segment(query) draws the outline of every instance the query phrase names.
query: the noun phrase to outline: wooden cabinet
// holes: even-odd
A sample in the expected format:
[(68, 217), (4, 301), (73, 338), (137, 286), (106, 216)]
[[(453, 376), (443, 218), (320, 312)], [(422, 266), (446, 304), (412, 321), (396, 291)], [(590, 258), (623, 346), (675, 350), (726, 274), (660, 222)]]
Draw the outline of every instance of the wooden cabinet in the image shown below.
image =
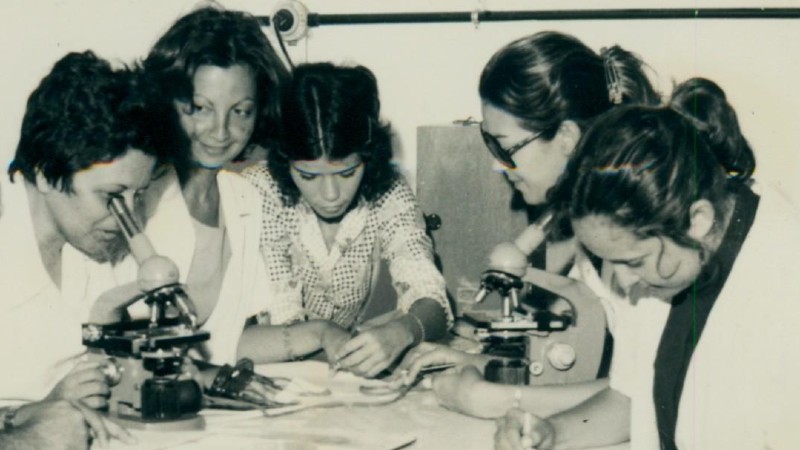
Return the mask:
[(499, 299), (491, 297), (480, 305), (473, 305), (473, 299), (478, 289), (480, 275), (486, 268), (486, 258), (490, 250), (500, 242), (513, 240), (528, 224), (528, 212), (524, 203), (514, 195), (514, 190), (502, 174), (492, 170), (494, 160), (484, 146), (478, 125), (468, 126), (424, 126), (417, 129), (417, 196), (424, 213), (429, 216), (434, 215), (440, 217), (441, 227), (431, 232), (441, 267), (448, 286), (448, 292), (459, 314), (472, 309), (499, 309)]

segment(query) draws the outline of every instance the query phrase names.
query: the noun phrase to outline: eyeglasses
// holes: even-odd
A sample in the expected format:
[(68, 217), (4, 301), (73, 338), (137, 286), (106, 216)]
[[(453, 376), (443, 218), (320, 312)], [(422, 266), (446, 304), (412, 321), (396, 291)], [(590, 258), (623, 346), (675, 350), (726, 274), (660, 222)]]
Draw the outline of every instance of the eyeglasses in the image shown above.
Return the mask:
[(542, 132), (534, 134), (528, 137), (508, 148), (504, 149), (495, 137), (486, 131), (481, 126), (480, 130), (482, 138), (486, 146), (495, 159), (508, 169), (515, 169), (516, 165), (512, 158), (514, 154), (524, 147), (542, 136)]

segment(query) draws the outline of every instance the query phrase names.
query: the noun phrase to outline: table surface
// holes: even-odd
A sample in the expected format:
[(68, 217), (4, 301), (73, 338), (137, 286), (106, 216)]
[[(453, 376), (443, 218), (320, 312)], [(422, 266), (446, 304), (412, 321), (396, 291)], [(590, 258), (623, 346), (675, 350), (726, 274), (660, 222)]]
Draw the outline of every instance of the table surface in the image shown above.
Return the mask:
[[(449, 448), (468, 450), (493, 449), (494, 421), (478, 419), (458, 414), (440, 407), (431, 391), (416, 388), (399, 399), (386, 404), (365, 406), (343, 406), (308, 409), (275, 417), (266, 417), (259, 411), (236, 412), (222, 411), (203, 411), (207, 425), (204, 431), (174, 432), (132, 431), (139, 443), (132, 447), (112, 442), (113, 449), (181, 450), (186, 449), (243, 449), (308, 450), (349, 449), (390, 450), (396, 448), (415, 450), (437, 450)], [(299, 377), (317, 384), (325, 382), (320, 378), (327, 375), (327, 366), (318, 362), (305, 362), (259, 366), (258, 371), (266, 375)]]

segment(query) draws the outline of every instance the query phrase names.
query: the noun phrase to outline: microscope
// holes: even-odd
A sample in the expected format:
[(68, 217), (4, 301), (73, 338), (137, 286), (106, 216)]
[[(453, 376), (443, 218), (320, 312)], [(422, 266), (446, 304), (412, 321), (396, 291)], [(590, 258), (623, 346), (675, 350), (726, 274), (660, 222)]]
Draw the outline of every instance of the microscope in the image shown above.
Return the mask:
[[(475, 338), (484, 343), (484, 353), (498, 358), (487, 363), (485, 374), (486, 380), (508, 384), (528, 384), (543, 385), (587, 381), (597, 377), (603, 352), (606, 325), (605, 314), (599, 299), (578, 281), (530, 267), (526, 257), (545, 240), (548, 226), (553, 217), (552, 212), (545, 212), (512, 243), (502, 244), (495, 251), (490, 262), (490, 268), (481, 275), (480, 288), (475, 297), (475, 303), (479, 303), (495, 292), (502, 300), (500, 312), (473, 312), (463, 315), (466, 322), (473, 326)], [(530, 305), (519, 300), (527, 285), (537, 286), (555, 294), (545, 301)]]
[(107, 204), (128, 242), (131, 253), (138, 265), (138, 286), (142, 293), (127, 304), (143, 301), (149, 306), (149, 319), (126, 321), (108, 324), (87, 323), (82, 326), (83, 344), (89, 348), (91, 356), (106, 361), (104, 372), (111, 389), (108, 414), (129, 427), (162, 431), (180, 429), (203, 429), (205, 420), (197, 414), (203, 406), (203, 394), (199, 379), (199, 370), (187, 355), (189, 348), (210, 338), (209, 333), (198, 329), (196, 316), (189, 298), (179, 282), (178, 267), (168, 258), (158, 255), (120, 196), (115, 196)]

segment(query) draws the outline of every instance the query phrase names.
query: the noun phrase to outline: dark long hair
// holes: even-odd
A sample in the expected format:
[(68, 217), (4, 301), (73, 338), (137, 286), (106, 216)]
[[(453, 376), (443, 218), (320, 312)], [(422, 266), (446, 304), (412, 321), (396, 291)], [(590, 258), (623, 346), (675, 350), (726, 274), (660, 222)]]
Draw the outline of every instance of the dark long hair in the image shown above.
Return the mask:
[(748, 183), (755, 168), (755, 159), (752, 150), (740, 130), (735, 112), (719, 86), (707, 79), (692, 79), (676, 87), (671, 104), (662, 107), (630, 106), (615, 109), (598, 119), (581, 141), (559, 191), (567, 191), (569, 215), (575, 220), (593, 214), (609, 217), (615, 224), (630, 230), (640, 237), (664, 236), (685, 247), (703, 248), (686, 234), (690, 226), (690, 206), (699, 199), (706, 199), (714, 206), (717, 217), (724, 217), (726, 201), (735, 190)]
[(542, 132), (545, 139), (552, 139), (565, 119), (573, 121), (584, 131), (593, 119), (613, 106), (606, 73), (609, 69), (616, 75), (621, 96), (617, 101), (622, 103), (657, 104), (660, 98), (643, 72), (643, 64), (639, 58), (618, 46), (607, 48), (599, 55), (571, 35), (548, 31), (524, 37), (510, 43), (494, 54), (483, 70), (480, 78), (479, 91), (482, 100), (516, 117), (522, 127), (533, 132)]
[[(172, 102), (176, 100), (191, 104), (193, 93), (193, 76), (198, 68), (205, 65), (226, 68), (237, 65), (246, 66), (253, 72), (257, 91), (257, 109), (256, 124), (250, 142), (268, 148), (274, 146), (279, 138), (281, 89), (288, 80), (289, 74), (260, 27), (256, 18), (244, 12), (224, 10), (211, 7), (206, 7), (188, 14), (177, 20), (156, 43), (143, 63), (144, 70), (161, 86), (161, 97), (164, 102), (162, 111), (174, 125), (176, 131), (181, 129)], [(188, 146), (184, 135), (174, 134), (175, 146), (180, 152), (176, 157), (178, 163), (185, 163), (188, 156)]]
[(380, 106), (377, 82), (371, 71), (363, 66), (349, 67), (338, 66), (328, 63), (301, 64), (295, 69), (292, 80), (282, 103), (283, 138), (281, 146), (268, 154), (267, 162), (269, 170), (279, 187), (286, 203), (291, 205), (298, 201), (300, 194), (290, 175), (290, 165), (292, 161), (326, 159), (339, 160), (357, 153), (365, 165), (364, 172), (358, 194), (366, 200), (372, 202), (388, 191), (398, 176), (391, 162), (392, 154), (390, 128), (379, 120)]

